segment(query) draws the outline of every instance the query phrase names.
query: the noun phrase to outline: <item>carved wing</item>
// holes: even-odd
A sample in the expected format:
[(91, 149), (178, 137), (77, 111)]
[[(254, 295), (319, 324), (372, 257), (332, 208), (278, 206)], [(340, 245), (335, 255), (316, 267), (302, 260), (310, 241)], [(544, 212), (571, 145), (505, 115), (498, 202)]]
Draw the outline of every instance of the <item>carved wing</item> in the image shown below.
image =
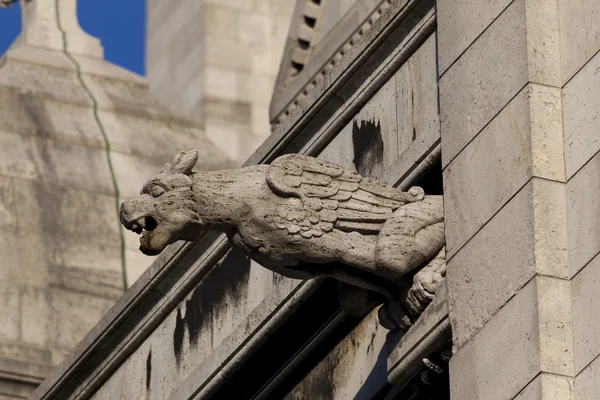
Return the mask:
[(300, 198), (303, 207), (292, 209), (283, 207), (274, 219), (275, 225), (280, 229), (287, 229), (290, 234), (299, 234), (305, 237), (319, 236), (334, 229), (349, 232), (355, 231), (364, 234), (378, 234), (386, 220), (402, 205), (423, 199), (424, 193), (421, 188), (414, 187), (407, 192), (403, 192), (372, 179), (366, 178), (341, 166), (311, 157), (297, 154), (288, 154), (278, 158), (270, 165), (267, 176), (267, 181), (272, 191), (280, 196)]

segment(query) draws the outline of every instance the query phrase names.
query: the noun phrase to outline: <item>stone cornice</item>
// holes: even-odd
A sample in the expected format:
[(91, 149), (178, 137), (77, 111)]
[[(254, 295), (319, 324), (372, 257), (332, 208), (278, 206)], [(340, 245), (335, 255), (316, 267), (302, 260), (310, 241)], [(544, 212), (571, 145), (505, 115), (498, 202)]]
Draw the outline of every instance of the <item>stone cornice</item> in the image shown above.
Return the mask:
[[(281, 120), (272, 133), (244, 165), (256, 164), (264, 154), (271, 161), (279, 154), (287, 152), (299, 152), (303, 148), (307, 148), (307, 154), (317, 154), (345, 125), (412, 55), (435, 30), (436, 24), (434, 5), (434, 0), (410, 0), (393, 2), (391, 6), (348, 52), (346, 57), (342, 59), (329, 70), (321, 72), (319, 80), (305, 95), (299, 97)], [(285, 148), (300, 137), (309, 138), (299, 147)]]
[[(272, 125), (275, 128), (291, 115), (295, 109), (300, 107), (306, 97), (310, 97), (311, 92), (316, 88), (334, 80), (340, 68), (336, 68), (339, 64), (350, 65), (364, 58), (364, 53), (378, 44), (375, 38), (379, 36), (385, 37), (387, 29), (401, 23), (404, 18), (414, 16), (416, 7), (424, 2), (418, 0), (383, 0), (357, 28), (354, 33), (345, 39), (339, 40), (339, 33), (335, 29), (327, 34), (335, 43), (328, 44), (329, 52), (311, 48), (306, 49), (302, 52), (304, 63), (300, 69), (294, 68), (295, 73), (290, 75), (287, 71), (287, 66), (282, 63), (282, 73), (288, 74), (284, 77), (278, 77), (278, 82), (270, 110)], [(291, 54), (287, 54), (289, 60), (285, 61), (299, 65), (298, 60), (294, 61)], [(295, 36), (292, 40), (294, 48), (298, 47)], [(302, 23), (297, 23), (293, 28), (300, 30)]]

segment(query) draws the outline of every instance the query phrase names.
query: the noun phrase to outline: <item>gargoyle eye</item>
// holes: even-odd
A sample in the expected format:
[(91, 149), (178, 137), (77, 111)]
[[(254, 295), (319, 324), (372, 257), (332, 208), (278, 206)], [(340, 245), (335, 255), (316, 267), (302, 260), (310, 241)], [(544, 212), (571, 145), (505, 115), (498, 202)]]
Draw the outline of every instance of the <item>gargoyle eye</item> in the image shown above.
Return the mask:
[(159, 186), (153, 186), (150, 190), (150, 192), (151, 196), (155, 197), (155, 198), (160, 196), (166, 192), (167, 191), (163, 188)]

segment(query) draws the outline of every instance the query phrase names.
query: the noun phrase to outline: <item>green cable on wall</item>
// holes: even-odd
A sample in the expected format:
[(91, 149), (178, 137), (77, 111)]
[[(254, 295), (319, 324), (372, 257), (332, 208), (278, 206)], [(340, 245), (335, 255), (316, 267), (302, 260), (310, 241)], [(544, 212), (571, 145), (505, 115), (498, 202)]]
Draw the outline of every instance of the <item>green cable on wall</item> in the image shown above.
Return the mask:
[(120, 245), (122, 276), (124, 291), (128, 288), (126, 264), (124, 228), (120, 222), (120, 194), (116, 177), (110, 154), (110, 143), (103, 125), (98, 114), (98, 104), (90, 89), (87, 86), (82, 77), (80, 64), (77, 61), (68, 51), (67, 46), (67, 36), (61, 25), (59, 6), (59, 0), (55, 0), (56, 16), (58, 28), (62, 34), (63, 38), (63, 53), (75, 64), (77, 77), (84, 90), (92, 101), (93, 107), (93, 115), (102, 135), (104, 141), (107, 160), (115, 194), (115, 202), (120, 240)]

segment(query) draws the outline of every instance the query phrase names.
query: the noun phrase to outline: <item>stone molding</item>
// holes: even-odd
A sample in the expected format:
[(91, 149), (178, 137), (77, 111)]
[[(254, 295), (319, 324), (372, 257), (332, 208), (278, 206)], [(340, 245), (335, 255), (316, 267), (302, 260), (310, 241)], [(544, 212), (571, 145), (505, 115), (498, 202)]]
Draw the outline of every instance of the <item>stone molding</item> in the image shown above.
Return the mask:
[[(257, 155), (268, 154), (270, 161), (283, 152), (300, 152), (300, 149), (308, 146), (310, 150), (309, 154), (314, 154), (323, 148), (412, 55), (435, 30), (436, 24), (434, 0), (412, 0), (401, 7), (391, 7), (379, 18), (374, 26), (348, 53), (348, 57), (344, 58), (329, 71), (323, 71), (318, 84), (295, 102), (276, 126), (272, 133), (244, 165), (252, 165), (258, 163)], [(289, 148), (289, 144), (301, 135), (310, 137), (310, 144)], [(318, 133), (306, 132), (318, 128)]]
[[(295, 109), (305, 104), (304, 98), (311, 97), (310, 93), (322, 86), (328, 86), (339, 77), (333, 70), (340, 71), (339, 64), (349, 65), (364, 62), (366, 58), (364, 53), (368, 53), (371, 48), (379, 46), (378, 39), (385, 38), (390, 28), (393, 29), (405, 19), (415, 15), (422, 4), (431, 2), (419, 0), (383, 0), (372, 12), (369, 16), (346, 41), (341, 43), (337, 50), (325, 58), (323, 63), (317, 66), (315, 71), (309, 68), (304, 68), (310, 61), (315, 62), (314, 49), (310, 48), (302, 50), (301, 57), (292, 58), (294, 52), (299, 45), (294, 45), (294, 50), (285, 50), (288, 54), (290, 65), (299, 64), (295, 67), (290, 67), (295, 71), (291, 74), (284, 64), (281, 72), (286, 74), (285, 78), (279, 77), (277, 85), (271, 106), (271, 118), (273, 129), (278, 126), (293, 113)], [(297, 27), (292, 27), (301, 32), (302, 22), (296, 22)], [(298, 38), (295, 40), (301, 39), (298, 33)]]

